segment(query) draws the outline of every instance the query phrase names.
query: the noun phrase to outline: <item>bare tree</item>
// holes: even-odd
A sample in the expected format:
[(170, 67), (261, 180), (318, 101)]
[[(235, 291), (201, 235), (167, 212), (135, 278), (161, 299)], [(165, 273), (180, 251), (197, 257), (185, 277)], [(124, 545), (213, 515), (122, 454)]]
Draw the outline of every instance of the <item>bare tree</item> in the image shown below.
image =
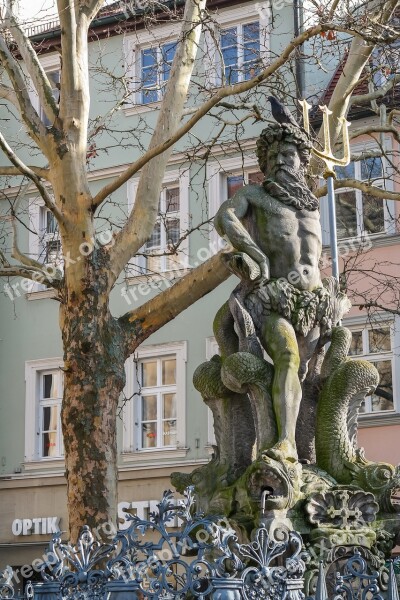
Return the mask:
[[(150, 133), (146, 121), (139, 118), (136, 132), (123, 132), (112, 126), (115, 115), (133, 93), (125, 72), (106, 72), (100, 52), (92, 77), (108, 78), (110, 91), (115, 92), (115, 103), (96, 118), (90, 115), (88, 40), (91, 23), (105, 3), (101, 0), (58, 0), (61, 73), (59, 99), (54, 93), (54, 84), (44, 70), (38, 54), (43, 50), (29, 39), (9, 4), (1, 22), (0, 59), (3, 74), (0, 91), (6, 117), (17, 114), (30, 141), (23, 137), (14, 143), (0, 132), (0, 145), (10, 164), (0, 168), (1, 176), (21, 179), (21, 193), (17, 199), (10, 198), (6, 226), (12, 228), (10, 249), (6, 238), (0, 256), (0, 276), (21, 277), (53, 287), (60, 305), (60, 324), (63, 342), (65, 384), (62, 411), (70, 533), (73, 540), (84, 523), (93, 526), (116, 518), (116, 411), (125, 380), (124, 362), (146, 338), (226, 279), (228, 275), (218, 253), (153, 298), (118, 318), (110, 314), (109, 295), (134, 255), (140, 255), (158, 220), (158, 206), (164, 175), (175, 145), (181, 141), (185, 158), (205, 161), (213, 157), (213, 147), (226, 148), (234, 141), (239, 152), (244, 124), (264, 119), (258, 100), (268, 87), (295, 97), (292, 73), (297, 59), (316, 65), (328, 47), (340, 53), (340, 46), (349, 45), (347, 62), (329, 103), (335, 118), (347, 114), (354, 91), (378, 46), (384, 48), (398, 38), (397, 29), (389, 23), (399, 0), (354, 5), (346, 0), (329, 0), (322, 6), (319, 2), (311, 9), (303, 29), (275, 54), (269, 49), (242, 81), (229, 80), (226, 68), (217, 89), (195, 72), (195, 56), (204, 48), (199, 39), (204, 30), (213, 39), (220, 54), (212, 11), (206, 10), (205, 0), (186, 0), (182, 12), (156, 3), (144, 18), (149, 31), (156, 31), (158, 15), (164, 20), (179, 20), (181, 29), (172, 60), (164, 59), (169, 65), (156, 125)], [(17, 232), (27, 226), (25, 197), (33, 185), (58, 227), (65, 269), (48, 269), (49, 256), (39, 259), (21, 251)], [(89, 184), (90, 162), (97, 154), (111, 149), (114, 142), (136, 158), (94, 195)], [(139, 178), (135, 204), (130, 214), (109, 217), (113, 194), (137, 173)], [(213, 121), (213, 140), (201, 139), (195, 125), (207, 116)], [(398, 136), (393, 112), (371, 134), (389, 131)], [(97, 233), (108, 224), (114, 231), (107, 244), (93, 246)], [(31, 84), (39, 96), (41, 111), (37, 110), (31, 101)], [(171, 255), (178, 253), (180, 240), (174, 239), (170, 246)], [(34, 158), (32, 167), (19, 157), (28, 152)], [(368, 100), (376, 102), (380, 90), (370, 90)], [(368, 182), (368, 192), (379, 196), (381, 192)], [(268, 27), (270, 35), (274, 30), (273, 10)], [(315, 41), (314, 51), (307, 57), (307, 47)], [(339, 136), (338, 125), (332, 132), (334, 142)], [(197, 223), (184, 234), (205, 224)], [(144, 86), (144, 93), (151, 93), (151, 86)], [(357, 180), (345, 184), (357, 186)], [(124, 32), (124, 19), (119, 24)]]

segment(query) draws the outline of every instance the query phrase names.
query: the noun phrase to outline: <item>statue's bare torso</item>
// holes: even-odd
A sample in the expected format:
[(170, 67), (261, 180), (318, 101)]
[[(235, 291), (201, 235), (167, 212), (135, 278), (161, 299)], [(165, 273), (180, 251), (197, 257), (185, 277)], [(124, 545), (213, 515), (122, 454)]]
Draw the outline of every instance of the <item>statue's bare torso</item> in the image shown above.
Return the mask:
[[(259, 264), (265, 259), (268, 265), (269, 277), (274, 278), (284, 277), (296, 288), (310, 291), (321, 286), (319, 263), (322, 248), (321, 237), (321, 230), (318, 211), (297, 210), (268, 195), (261, 186), (249, 185), (243, 188), (231, 199), (224, 203), (221, 211), (217, 216), (216, 223), (219, 233), (227, 236), (235, 248), (249, 254)], [(238, 227), (238, 219), (243, 225), (243, 229)], [(264, 256), (255, 251), (255, 246)]]

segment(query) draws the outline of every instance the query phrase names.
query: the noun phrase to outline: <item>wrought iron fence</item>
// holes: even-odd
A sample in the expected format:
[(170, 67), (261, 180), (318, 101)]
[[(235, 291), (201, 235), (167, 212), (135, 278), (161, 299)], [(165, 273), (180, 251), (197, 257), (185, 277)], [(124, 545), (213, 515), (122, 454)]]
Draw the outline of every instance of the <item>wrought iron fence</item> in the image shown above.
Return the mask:
[[(184, 499), (175, 504), (171, 492), (165, 492), (156, 512), (151, 513), (148, 520), (130, 515), (129, 527), (118, 532), (109, 544), (96, 540), (89, 528), (84, 527), (75, 546), (61, 540), (61, 533), (53, 536), (45, 559), (40, 566), (41, 582), (27, 585), (23, 600), (35, 598), (43, 600), (173, 600), (191, 599), (212, 600), (304, 600), (304, 577), (308, 559), (300, 534), (281, 527), (272, 536), (263, 524), (256, 530), (250, 543), (241, 543), (236, 532), (227, 520), (194, 512), (193, 488), (187, 488)], [(347, 560), (341, 572), (335, 575), (333, 595), (328, 596), (325, 570), (321, 562), (314, 597), (306, 600), (399, 600), (393, 563), (390, 564), (388, 583), (382, 587), (378, 574), (369, 570), (367, 562), (359, 552)], [(7, 568), (0, 576), (0, 598), (18, 598), (14, 591), (12, 568)], [(181, 520), (179, 527), (173, 530), (168, 527), (177, 517)]]

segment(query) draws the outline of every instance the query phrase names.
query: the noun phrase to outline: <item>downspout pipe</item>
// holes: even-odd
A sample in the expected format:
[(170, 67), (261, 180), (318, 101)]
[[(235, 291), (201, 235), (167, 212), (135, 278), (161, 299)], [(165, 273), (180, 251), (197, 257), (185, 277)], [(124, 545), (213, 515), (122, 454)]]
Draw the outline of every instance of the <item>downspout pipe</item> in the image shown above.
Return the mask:
[[(305, 82), (304, 63), (301, 57), (303, 45), (298, 47), (295, 56), (295, 65), (296, 87), (296, 91), (297, 99), (300, 100), (305, 97)], [(304, 24), (303, 9), (303, 0), (293, 0), (294, 33), (294, 37), (298, 37), (302, 33)], [(300, 107), (297, 107), (299, 112), (299, 117), (301, 111)]]

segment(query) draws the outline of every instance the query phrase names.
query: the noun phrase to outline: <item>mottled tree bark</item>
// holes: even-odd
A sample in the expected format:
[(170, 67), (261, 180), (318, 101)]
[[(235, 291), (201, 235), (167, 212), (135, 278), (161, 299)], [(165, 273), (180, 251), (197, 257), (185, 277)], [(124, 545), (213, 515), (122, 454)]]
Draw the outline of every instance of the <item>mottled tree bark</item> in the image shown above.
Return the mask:
[(126, 356), (124, 338), (118, 322), (110, 313), (108, 302), (108, 277), (104, 268), (98, 268), (97, 259), (102, 259), (101, 252), (96, 252), (85, 262), (86, 273), (80, 294), (69, 294), (62, 302), (60, 310), (64, 355), (64, 374), (65, 380), (62, 419), (65, 453), (70, 537), (75, 540), (83, 523), (95, 528), (107, 521), (115, 522), (117, 503), (117, 473), (116, 416), (118, 401), (125, 383), (124, 363)]

